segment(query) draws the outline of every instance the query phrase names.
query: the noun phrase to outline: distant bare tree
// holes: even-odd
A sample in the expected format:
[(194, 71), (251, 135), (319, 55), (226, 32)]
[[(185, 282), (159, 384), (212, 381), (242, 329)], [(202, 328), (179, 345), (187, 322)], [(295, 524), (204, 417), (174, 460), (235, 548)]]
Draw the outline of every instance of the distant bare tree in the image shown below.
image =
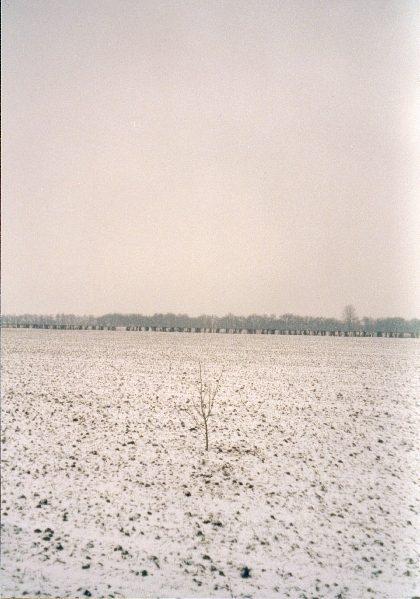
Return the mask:
[(203, 429), (205, 441), (205, 450), (209, 451), (209, 420), (213, 413), (214, 402), (220, 389), (220, 383), (223, 373), (223, 369), (214, 384), (205, 382), (203, 382), (202, 369), (201, 361), (199, 364), (199, 379), (198, 383), (199, 399), (199, 406), (193, 405), (190, 412), (198, 427)]
[(346, 305), (343, 311), (343, 320), (346, 325), (348, 331), (353, 330), (358, 321), (356, 311), (353, 305), (349, 304), (350, 305)]

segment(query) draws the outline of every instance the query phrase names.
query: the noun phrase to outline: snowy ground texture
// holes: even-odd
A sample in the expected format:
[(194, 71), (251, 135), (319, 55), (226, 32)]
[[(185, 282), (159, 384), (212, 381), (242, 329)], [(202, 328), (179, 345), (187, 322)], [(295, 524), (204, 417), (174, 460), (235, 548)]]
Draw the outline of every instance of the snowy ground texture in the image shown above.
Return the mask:
[[(109, 597), (271, 597), (404, 598), (418, 595), (416, 530), (419, 496), (416, 490), (416, 450), (418, 425), (416, 363), (420, 345), (416, 339), (373, 339), (130, 332), (3, 330), (2, 407), (2, 596)], [(210, 451), (205, 453), (203, 435), (185, 409), (197, 397), (198, 359), (209, 382), (225, 367), (221, 389), (210, 425)]]

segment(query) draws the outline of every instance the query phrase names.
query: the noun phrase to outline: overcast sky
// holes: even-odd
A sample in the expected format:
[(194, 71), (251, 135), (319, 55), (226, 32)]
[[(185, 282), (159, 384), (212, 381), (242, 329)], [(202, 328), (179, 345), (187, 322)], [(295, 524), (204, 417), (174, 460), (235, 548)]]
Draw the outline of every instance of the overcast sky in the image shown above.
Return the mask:
[(353, 303), (360, 315), (419, 317), (416, 260), (420, 261), (415, 235), (420, 220), (415, 204), (416, 123), (415, 118), (416, 68), (419, 64), (414, 31), (419, 22), (417, 1), (353, 0), (208, 0), (6, 0), (3, 4), (3, 209), (2, 312), (85, 313), (123, 312), (294, 313), (340, 316), (344, 304)]

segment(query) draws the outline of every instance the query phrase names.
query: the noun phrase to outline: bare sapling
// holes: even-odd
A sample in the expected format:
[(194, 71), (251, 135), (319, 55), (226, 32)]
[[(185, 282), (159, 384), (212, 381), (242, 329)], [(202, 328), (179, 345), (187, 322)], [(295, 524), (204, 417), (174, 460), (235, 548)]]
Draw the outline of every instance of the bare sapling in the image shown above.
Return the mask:
[(209, 420), (213, 413), (213, 409), (216, 397), (220, 389), (220, 383), (223, 373), (223, 368), (219, 376), (213, 384), (211, 383), (203, 382), (202, 369), (201, 362), (199, 362), (199, 379), (198, 383), (199, 399), (199, 406), (193, 405), (191, 413), (198, 427), (203, 429), (205, 441), (205, 450), (209, 451)]

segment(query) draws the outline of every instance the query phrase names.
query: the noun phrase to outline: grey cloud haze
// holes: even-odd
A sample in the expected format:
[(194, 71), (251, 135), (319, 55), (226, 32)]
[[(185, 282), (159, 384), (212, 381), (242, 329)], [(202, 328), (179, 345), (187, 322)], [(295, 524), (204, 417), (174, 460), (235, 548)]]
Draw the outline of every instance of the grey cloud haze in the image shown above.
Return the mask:
[(413, 1), (245, 1), (15, 0), (3, 3), (3, 216), (2, 303), (4, 312), (64, 312), (101, 314), (105, 312), (274, 313), (294, 312), (337, 316), (346, 303), (353, 303), (360, 314), (418, 316), (416, 233), (419, 221), (415, 203), (416, 123), (415, 104), (417, 53), (415, 34), (419, 5)]

